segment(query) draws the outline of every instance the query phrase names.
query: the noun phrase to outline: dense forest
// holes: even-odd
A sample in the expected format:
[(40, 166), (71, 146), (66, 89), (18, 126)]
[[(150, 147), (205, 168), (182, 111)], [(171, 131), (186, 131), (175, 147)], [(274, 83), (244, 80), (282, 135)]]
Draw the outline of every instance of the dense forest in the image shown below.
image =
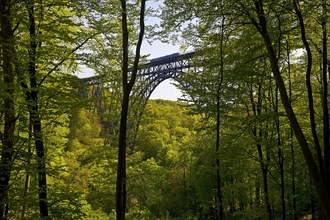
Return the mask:
[[(330, 9), (328, 0), (206, 0), (165, 0), (161, 1), (127, 0), (0, 0), (0, 220), (25, 219), (118, 219), (261, 219), (330, 219), (330, 142), (329, 95), (330, 59), (328, 53), (328, 33)], [(191, 48), (196, 53), (189, 62), (191, 68), (179, 73), (176, 86), (184, 93), (179, 101), (149, 100), (140, 89), (149, 85), (140, 79), (139, 68), (148, 61), (148, 56), (140, 56), (142, 44), (157, 41), (180, 44), (182, 53)], [(90, 84), (76, 75), (86, 66), (95, 73), (98, 83)]]

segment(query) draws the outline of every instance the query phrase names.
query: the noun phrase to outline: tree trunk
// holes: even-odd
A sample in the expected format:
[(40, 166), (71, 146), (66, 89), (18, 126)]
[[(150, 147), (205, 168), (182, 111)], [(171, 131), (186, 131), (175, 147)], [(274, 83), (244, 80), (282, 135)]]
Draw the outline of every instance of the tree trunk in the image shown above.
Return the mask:
[(296, 220), (298, 219), (297, 212), (297, 207), (296, 194), (295, 177), (295, 168), (296, 170), (295, 163), (295, 154), (293, 142), (293, 130), (291, 127), (290, 132), (290, 137), (291, 155), (292, 164), (291, 171), (291, 184), (292, 192), (293, 200), (292, 198), (293, 212), (293, 219)]
[(9, 208), (9, 204), (8, 193), (7, 193), (6, 197), (5, 201), (6, 200), (5, 208), (4, 219), (7, 220), (8, 218)]
[(38, 183), (39, 205), (39, 209), (41, 218), (48, 218), (47, 189), (46, 166), (45, 150), (42, 132), (42, 128), (41, 121), (39, 113), (38, 98), (38, 87), (36, 75), (36, 50), (37, 46), (36, 37), (36, 30), (34, 10), (34, 0), (32, 0), (26, 3), (29, 16), (29, 31), (30, 37), (29, 60), (29, 68), (30, 90), (26, 96), (27, 105), (29, 106), (30, 115), (32, 124), (36, 151), (37, 153)]
[(328, 92), (327, 67), (328, 63), (327, 54), (327, 18), (328, 18), (327, 14), (326, 1), (322, 0), (323, 15), (322, 24), (322, 33), (323, 37), (322, 42), (322, 71), (323, 93), (322, 101), (323, 111), (323, 125), (324, 147), (324, 172), (325, 178), (324, 176), (326, 187), (327, 185), (328, 192), (328, 196), (330, 196), (329, 191), (330, 184), (329, 159), (329, 150), (330, 138), (329, 131), (330, 133), (329, 124), (329, 119), (328, 98)]
[[(271, 219), (272, 217), (272, 213), (269, 200), (268, 183), (268, 168), (269, 160), (268, 151), (266, 151), (266, 156), (263, 155), (263, 152), (261, 143), (263, 136), (262, 125), (256, 126), (258, 125), (255, 125), (252, 130), (253, 135), (257, 142), (256, 146), (258, 154), (260, 167), (261, 168), (262, 178), (264, 196), (264, 200), (266, 211), (268, 214), (268, 218)], [(253, 111), (253, 116), (261, 116), (262, 110), (261, 111), (262, 99), (262, 86), (260, 82), (259, 84), (256, 92), (257, 98), (257, 103), (255, 100), (253, 88), (252, 84), (250, 87), (250, 99)]]
[(285, 190), (284, 173), (284, 158), (282, 153), (282, 149), (280, 148), (279, 147), (278, 152), (279, 166), (280, 170), (281, 186), (281, 197), (282, 215), (282, 219), (285, 220), (286, 218), (286, 213), (285, 196)]
[(260, 203), (260, 185), (258, 173), (256, 173), (256, 179), (255, 194), (255, 206), (258, 210), (259, 209)]
[[(275, 119), (276, 121), (275, 120), (277, 134), (277, 138), (278, 154), (278, 158), (280, 174), (280, 179), (281, 197), (282, 215), (282, 219), (285, 220), (286, 218), (286, 214), (285, 195), (285, 191), (284, 172), (284, 158), (282, 150), (281, 141), (280, 124), (280, 120), (278, 114)], [(274, 109), (276, 114), (280, 113), (278, 111), (278, 88), (276, 85), (275, 94), (275, 102)]]
[[(26, 164), (26, 174), (24, 187), (23, 198), (23, 202), (21, 214), (21, 220), (24, 220), (25, 218), (26, 208), (27, 200), (26, 198), (29, 192), (31, 179), (30, 173), (31, 159), (32, 154), (31, 147), (29, 144), (28, 151), (28, 156)], [(29, 128), (29, 139), (32, 140), (32, 122), (30, 117)]]
[(127, 13), (126, 0), (121, 0), (122, 18), (122, 41), (123, 39), (122, 48), (123, 52), (122, 69), (122, 89), (123, 93), (121, 113), (119, 136), (118, 157), (117, 171), (116, 188), (116, 220), (125, 220), (126, 194), (126, 159), (127, 137), (127, 120), (128, 116), (129, 102), (130, 94), (134, 85), (137, 75), (139, 61), (140, 55), (140, 50), (142, 43), (144, 32), (145, 0), (141, 0), (140, 21), (140, 30), (139, 37), (136, 48), (134, 63), (132, 72), (130, 80), (128, 82), (128, 73), (129, 37), (127, 19)]
[(4, 219), (6, 199), (9, 187), (9, 182), (11, 173), (12, 165), (12, 160), (14, 148), (14, 142), (15, 140), (14, 135), (16, 123), (15, 108), (15, 97), (14, 80), (15, 76), (13, 68), (13, 35), (11, 19), (11, 0), (2, 0), (0, 3), (1, 37), (1, 52), (3, 75), (3, 83), (4, 87), (3, 100), (3, 112), (1, 112), (4, 116), (4, 125), (2, 137), (2, 145), (0, 167), (0, 220)]
[(121, 116), (120, 124), (119, 139), (118, 160), (117, 176), (116, 185), (116, 206), (117, 220), (121, 220), (125, 219), (124, 198), (125, 197), (124, 188), (125, 181), (126, 159), (126, 151), (127, 121), (128, 108), (129, 98), (129, 92), (128, 94), (125, 88), (124, 90), (123, 101), (122, 105)]
[(216, 112), (216, 178), (217, 190), (217, 194), (218, 208), (217, 206), (218, 212), (218, 216), (220, 220), (223, 220), (223, 207), (222, 194), (221, 185), (220, 164), (220, 134), (220, 98), (221, 88), (223, 81), (224, 62), (223, 57), (223, 41), (224, 29), (223, 31), (225, 18), (223, 16), (222, 19), (222, 23), (221, 27), (222, 27), (221, 33), (220, 46), (220, 72), (218, 78), (217, 94), (217, 98), (216, 107), (217, 107)]
[(264, 201), (266, 208), (266, 210), (268, 214), (268, 218), (271, 219), (272, 219), (272, 212), (269, 200), (268, 182), (268, 164), (266, 164), (263, 158), (263, 154), (262, 152), (261, 145), (259, 144), (257, 144), (258, 153), (260, 161), (261, 171), (262, 171), (263, 187), (264, 197)]
[[(297, 212), (296, 194), (295, 177), (295, 168), (296, 170), (295, 163), (295, 154), (293, 142), (293, 130), (294, 129), (290, 128), (290, 134), (289, 139), (290, 137), (291, 156), (291, 183), (292, 195), (293, 215), (293, 219), (296, 220), (298, 219)], [(286, 49), (287, 54), (288, 64), (288, 77), (289, 97), (290, 103), (291, 105), (292, 95), (292, 89), (291, 74), (291, 70), (290, 51), (289, 44), (288, 40), (286, 40), (287, 50)]]

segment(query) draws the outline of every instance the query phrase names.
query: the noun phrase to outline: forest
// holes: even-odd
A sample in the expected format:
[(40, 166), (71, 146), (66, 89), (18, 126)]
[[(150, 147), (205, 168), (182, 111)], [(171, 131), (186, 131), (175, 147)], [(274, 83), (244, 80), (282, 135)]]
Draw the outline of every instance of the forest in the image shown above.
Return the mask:
[[(330, 220), (330, 144), (329, 93), (330, 61), (328, 42), (330, 19), (330, 6), (327, 0), (128, 0), (0, 0), (0, 220), (49, 220), (139, 219), (143, 220), (198, 219), (230, 220), (237, 219), (276, 220), (320, 219)], [(180, 53), (184, 54), (189, 50), (195, 51), (187, 69), (176, 73), (176, 86), (183, 94), (179, 101), (151, 100), (145, 95), (149, 85), (141, 76), (140, 67), (149, 61), (148, 55), (141, 55), (141, 45), (158, 41), (181, 45)], [(78, 75), (87, 68), (95, 74), (95, 82), (89, 83)]]

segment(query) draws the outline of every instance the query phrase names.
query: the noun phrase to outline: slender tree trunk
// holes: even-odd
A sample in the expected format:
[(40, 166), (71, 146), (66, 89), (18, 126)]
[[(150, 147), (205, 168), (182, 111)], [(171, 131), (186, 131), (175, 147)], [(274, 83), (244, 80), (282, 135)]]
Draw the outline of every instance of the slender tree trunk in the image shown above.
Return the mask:
[[(234, 212), (236, 207), (234, 206), (236, 206), (235, 199), (235, 191), (233, 190), (231, 190), (230, 195), (231, 193), (230, 202), (230, 213), (233, 213)], [(234, 180), (232, 174), (230, 177), (231, 182), (232, 186), (234, 184)], [(239, 200), (239, 204), (241, 204), (240, 202)]]
[(139, 61), (140, 55), (140, 50), (142, 43), (144, 32), (144, 22), (145, 4), (145, 0), (141, 0), (140, 21), (140, 29), (139, 38), (137, 43), (134, 62), (130, 80), (128, 82), (128, 72), (129, 38), (127, 18), (127, 13), (126, 0), (121, 0), (122, 18), (122, 41), (123, 39), (122, 48), (123, 52), (122, 69), (122, 87), (123, 95), (121, 113), (119, 136), (118, 159), (117, 169), (116, 192), (116, 220), (125, 220), (126, 194), (126, 162), (127, 140), (127, 122), (129, 106), (129, 102), (130, 94), (134, 85), (137, 75)]
[(122, 0), (121, 2), (122, 6), (122, 30), (123, 46), (122, 44), (123, 52), (122, 75), (122, 84), (123, 96), (122, 103), (120, 124), (119, 135), (118, 162), (117, 172), (116, 189), (116, 216), (117, 220), (125, 220), (125, 198), (124, 200), (125, 195), (124, 190), (125, 186), (126, 179), (125, 181), (126, 165), (126, 151), (127, 141), (126, 143), (127, 135), (127, 121), (129, 102), (129, 97), (130, 93), (127, 81), (128, 75), (128, 37), (129, 39), (128, 33), (127, 18), (126, 1)]
[[(25, 219), (26, 207), (27, 202), (26, 198), (29, 192), (31, 179), (29, 172), (30, 172), (30, 170), (28, 166), (26, 173), (27, 172), (25, 179), (24, 189), (23, 196), (23, 200), (24, 200), (23, 202), (21, 214), (21, 220), (24, 220)], [(30, 154), (30, 148), (28, 153)], [(30, 163), (29, 160), (28, 163)], [(29, 164), (28, 165), (29, 167)]]
[[(260, 143), (263, 137), (262, 125), (257, 126), (255, 125), (252, 131), (253, 134), (257, 142), (256, 146), (258, 154), (261, 171), (262, 175), (262, 179), (263, 187), (264, 197), (263, 197), (266, 210), (268, 214), (268, 218), (271, 219), (272, 217), (272, 213), (269, 200), (268, 183), (268, 168), (269, 160), (268, 151), (266, 152), (266, 156), (264, 156), (261, 143)], [(261, 108), (262, 102), (262, 92), (261, 94), (262, 88), (261, 83), (259, 83), (256, 93), (257, 97), (257, 103), (255, 100), (254, 96), (254, 92), (252, 86), (252, 84), (250, 88), (250, 99), (253, 111), (253, 115), (256, 116), (261, 116), (261, 112), (262, 112)]]
[(278, 152), (279, 166), (280, 170), (281, 186), (281, 197), (282, 215), (282, 219), (285, 220), (286, 218), (286, 212), (285, 195), (285, 189), (284, 172), (284, 159), (282, 151), (281, 147), (280, 149), (279, 147)]
[[(256, 172), (255, 175), (255, 199), (254, 203), (252, 202), (253, 200), (251, 196), (251, 200), (250, 207), (253, 203), (254, 204), (254, 208), (259, 209), (260, 207), (260, 182), (258, 172)], [(249, 86), (249, 94), (252, 107), (253, 115), (254, 116), (256, 116), (257, 112), (256, 103), (255, 105), (254, 96), (254, 92), (252, 82), (251, 83)], [(255, 124), (251, 130), (253, 135), (257, 140), (258, 142), (257, 133), (257, 127)], [(249, 118), (250, 114), (249, 107), (248, 105), (246, 106), (247, 110), (247, 115)], [(260, 219), (259, 215), (256, 219)]]
[(123, 100), (121, 114), (120, 126), (119, 137), (118, 161), (117, 175), (116, 188), (116, 206), (117, 220), (121, 220), (125, 219), (124, 190), (125, 179), (126, 161), (126, 143), (127, 131), (126, 133), (127, 119), (128, 110), (129, 96), (127, 95), (127, 91), (124, 90)]
[[(47, 192), (47, 188), (46, 169), (46, 165), (45, 150), (43, 142), (41, 130), (42, 130), (39, 116), (35, 116), (36, 121), (33, 127), (34, 127), (35, 144), (37, 153), (38, 163), (38, 182), (39, 192), (38, 190), (39, 196), (39, 206), (40, 216), (43, 218), (48, 216)], [(37, 97), (33, 98), (33, 94), (32, 97), (35, 101)], [(38, 108), (35, 109), (38, 113)]]
[(315, 200), (312, 196), (310, 200), (311, 206), (312, 220), (316, 220), (315, 205)]
[[(298, 219), (297, 212), (296, 192), (295, 179), (295, 152), (293, 142), (293, 130), (294, 129), (290, 128), (290, 134), (289, 139), (290, 137), (291, 156), (291, 183), (292, 195), (293, 215), (293, 219), (296, 220)], [(288, 81), (289, 97), (289, 98), (291, 104), (292, 96), (292, 87), (291, 74), (291, 70), (290, 51), (289, 44), (288, 40), (286, 40), (287, 50), (286, 49), (287, 55), (288, 63), (288, 77), (289, 83)]]
[(295, 177), (296, 174), (295, 173), (296, 166), (295, 165), (295, 154), (293, 142), (293, 130), (291, 127), (290, 132), (290, 137), (291, 155), (291, 161), (292, 165), (291, 170), (291, 183), (292, 193), (293, 199), (292, 197), (293, 212), (293, 216), (294, 220), (296, 220), (298, 219), (297, 212), (297, 207), (296, 194)]
[(240, 193), (239, 206), (239, 210), (241, 211), (245, 210), (245, 206), (246, 202), (243, 197), (243, 193), (240, 189)]
[(5, 211), (4, 215), (4, 219), (7, 220), (8, 219), (9, 207), (9, 201), (8, 194), (7, 192), (6, 198)]
[(1, 64), (3, 72), (3, 83), (4, 87), (3, 92), (3, 105), (4, 125), (2, 137), (2, 145), (0, 167), (0, 220), (3, 220), (5, 217), (5, 210), (6, 198), (8, 193), (9, 187), (9, 182), (11, 174), (12, 164), (12, 160), (14, 148), (14, 135), (16, 123), (15, 108), (15, 89), (14, 80), (15, 76), (13, 68), (13, 35), (11, 19), (11, 6), (12, 2), (9, 0), (0, 0), (1, 40)]
[(328, 18), (327, 14), (326, 1), (322, 0), (323, 13), (322, 26), (322, 36), (323, 34), (322, 45), (323, 50), (322, 53), (322, 71), (323, 93), (322, 101), (323, 109), (323, 125), (324, 147), (324, 172), (325, 178), (324, 176), (325, 181), (328, 191), (328, 196), (330, 196), (329, 193), (330, 182), (329, 163), (329, 148), (330, 138), (329, 131), (330, 133), (329, 124), (329, 119), (328, 98), (328, 86), (327, 67), (328, 63), (327, 54), (327, 18)]
[[(183, 171), (183, 186), (184, 202), (183, 200), (184, 208), (184, 212), (188, 211), (187, 210), (187, 206), (188, 202), (187, 203), (188, 197), (188, 192), (187, 183), (186, 168), (184, 164)], [(185, 159), (184, 162), (185, 164)]]
[(221, 27), (222, 27), (221, 33), (220, 46), (220, 70), (217, 89), (217, 99), (216, 120), (216, 175), (217, 191), (218, 211), (218, 216), (220, 220), (223, 220), (223, 206), (222, 195), (221, 185), (220, 164), (220, 121), (220, 103), (221, 99), (220, 98), (221, 88), (223, 81), (224, 62), (223, 57), (223, 41), (224, 29), (223, 31), (225, 18), (223, 16), (222, 19), (222, 23)]
[[(216, 173), (217, 191), (217, 196), (219, 215), (219, 219), (222, 220), (223, 218), (223, 211), (222, 196), (221, 185), (220, 166), (219, 152), (220, 146), (220, 112), (219, 114), (220, 109), (218, 109), (217, 114), (217, 122), (216, 141)], [(218, 94), (217, 108), (220, 108), (219, 100), (219, 96)]]
[(37, 46), (36, 37), (36, 30), (34, 10), (34, 0), (30, 0), (26, 5), (28, 10), (29, 18), (30, 47), (29, 50), (29, 76), (31, 89), (30, 90), (26, 97), (26, 100), (29, 107), (30, 114), (33, 130), (36, 151), (37, 153), (38, 175), (38, 179), (39, 209), (41, 218), (48, 218), (47, 189), (46, 164), (45, 150), (42, 132), (42, 128), (41, 121), (39, 113), (38, 98), (38, 87), (36, 75), (36, 50)]
[[(126, 165), (124, 171), (124, 176), (123, 191), (123, 206), (124, 212), (125, 212), (129, 211), (127, 209), (127, 184), (126, 180), (127, 176)], [(127, 149), (127, 146), (126, 147)], [(125, 161), (126, 163), (126, 160)]]
[(308, 104), (310, 115), (310, 127), (311, 129), (314, 142), (315, 148), (317, 155), (317, 160), (319, 168), (321, 178), (325, 177), (324, 176), (323, 160), (321, 150), (320, 144), (316, 129), (315, 114), (313, 95), (312, 87), (311, 82), (312, 59), (312, 54), (309, 43), (308, 42), (306, 38), (305, 28), (303, 18), (297, 3), (296, 0), (292, 0), (295, 7), (295, 11), (297, 15), (299, 22), (301, 30), (301, 37), (305, 47), (307, 56), (306, 82), (307, 91), (308, 97)]
[(262, 171), (263, 187), (264, 197), (264, 201), (266, 208), (266, 210), (268, 214), (268, 218), (271, 219), (272, 219), (272, 212), (269, 200), (268, 182), (268, 166), (265, 162), (263, 156), (262, 149), (260, 144), (257, 144), (258, 153), (260, 161), (261, 171)]
[[(285, 190), (284, 171), (284, 158), (282, 150), (280, 127), (280, 120), (278, 115), (277, 115), (275, 120), (277, 135), (278, 156), (279, 168), (280, 172), (280, 176), (281, 182), (280, 180), (281, 193), (281, 197), (282, 215), (282, 219), (285, 220), (286, 218), (286, 214), (285, 195)], [(280, 113), (278, 111), (278, 86), (276, 86), (275, 93), (275, 98), (274, 109), (276, 114)]]
[[(24, 187), (23, 198), (23, 202), (21, 216), (21, 220), (24, 220), (25, 218), (26, 208), (27, 200), (26, 198), (29, 192), (30, 186), (31, 177), (30, 174), (31, 158), (32, 154), (31, 147), (29, 144), (28, 151), (28, 156), (26, 164), (26, 174)], [(30, 117), (29, 128), (29, 139), (32, 140), (32, 124), (31, 119)]]
[[(316, 127), (314, 119), (314, 111), (312, 90), (311, 81), (312, 58), (312, 54), (309, 43), (306, 36), (305, 26), (299, 3), (297, 0), (293, 0), (295, 11), (298, 18), (299, 23), (301, 31), (301, 37), (307, 53), (307, 61), (306, 80), (306, 84), (308, 92), (309, 109), (310, 113), (311, 128), (315, 145), (317, 156), (318, 167), (319, 171), (318, 176), (318, 181), (320, 181), (320, 185), (315, 185), (315, 178), (312, 173), (311, 175), (322, 207), (322, 211), (328, 220), (330, 217), (330, 198), (328, 186), (328, 177), (327, 172), (329, 171), (327, 166), (329, 165), (327, 161), (329, 159), (327, 154), (329, 149), (329, 121), (328, 102), (327, 98), (328, 94), (327, 70), (327, 46), (326, 44), (327, 40), (326, 23), (325, 19), (326, 18), (322, 19), (323, 39), (322, 41), (323, 43), (322, 47), (323, 51), (323, 66), (322, 76), (323, 84), (323, 95), (322, 99), (323, 111), (323, 130), (324, 156), (324, 160), (323, 160), (320, 146), (318, 142), (318, 138), (316, 132)], [(322, 5), (325, 14), (326, 5), (324, 1)], [(324, 195), (320, 195), (320, 190), (323, 190)], [(326, 201), (322, 201), (321, 197), (325, 197)], [(317, 189), (320, 187), (322, 189)]]
[(255, 194), (255, 206), (258, 210), (259, 209), (260, 203), (260, 185), (258, 173), (256, 173), (256, 179)]

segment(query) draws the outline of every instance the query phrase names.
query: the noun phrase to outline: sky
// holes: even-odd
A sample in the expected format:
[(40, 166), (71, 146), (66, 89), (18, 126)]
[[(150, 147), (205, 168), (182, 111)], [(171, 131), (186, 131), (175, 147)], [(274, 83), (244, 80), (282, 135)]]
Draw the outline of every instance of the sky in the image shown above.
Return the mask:
[[(176, 45), (163, 43), (157, 39), (150, 44), (146, 41), (143, 42), (141, 49), (141, 55), (145, 55), (150, 54), (149, 59), (155, 58), (179, 52), (180, 44)], [(176, 88), (173, 84), (174, 80), (170, 79), (164, 81), (155, 89), (151, 95), (150, 99), (163, 99), (176, 101), (182, 95), (181, 91)], [(161, 19), (154, 17), (149, 17), (145, 20), (146, 25), (153, 25), (159, 23)], [(147, 7), (158, 8), (163, 1), (147, 1)]]
[[(148, 59), (156, 58), (159, 57), (178, 52), (180, 47), (179, 45), (166, 44), (159, 41), (154, 41), (151, 46), (146, 40), (142, 45), (141, 51), (141, 55), (150, 55)], [(173, 84), (175, 81), (171, 79), (169, 79), (164, 81), (159, 85), (157, 87), (153, 92), (151, 95), (150, 99), (162, 99), (175, 101), (179, 98), (180, 98), (182, 94), (180, 90), (176, 88)], [(79, 73), (78, 76), (82, 78), (85, 77), (89, 77), (94, 75), (92, 69), (87, 68), (83, 66), (81, 66), (81, 72), (83, 73)]]
[[(155, 58), (178, 52), (179, 52), (179, 45), (166, 44), (159, 41), (154, 41), (151, 46), (148, 42), (143, 42), (141, 50), (141, 54), (143, 55), (150, 54), (149, 59)], [(150, 99), (160, 99), (171, 100), (175, 101), (179, 98), (180, 98), (182, 94), (181, 91), (176, 88), (172, 83), (176, 81), (171, 79), (163, 81), (159, 86), (158, 84), (157, 88), (152, 92)]]
[[(150, 45), (146, 40), (142, 44), (141, 51), (141, 55), (149, 55), (148, 59), (155, 58), (179, 52), (180, 45), (176, 45), (164, 43), (158, 40), (153, 41)], [(160, 99), (171, 100), (175, 101), (180, 98), (182, 94), (180, 90), (176, 88), (173, 84), (176, 81), (169, 79), (164, 81), (155, 89), (151, 95), (150, 99)], [(81, 65), (81, 73), (77, 77), (89, 77), (94, 75), (93, 70), (85, 67)], [(146, 25), (154, 24), (159, 22), (159, 18), (147, 18)], [(160, 3), (153, 1), (147, 1), (147, 7), (158, 7)]]

